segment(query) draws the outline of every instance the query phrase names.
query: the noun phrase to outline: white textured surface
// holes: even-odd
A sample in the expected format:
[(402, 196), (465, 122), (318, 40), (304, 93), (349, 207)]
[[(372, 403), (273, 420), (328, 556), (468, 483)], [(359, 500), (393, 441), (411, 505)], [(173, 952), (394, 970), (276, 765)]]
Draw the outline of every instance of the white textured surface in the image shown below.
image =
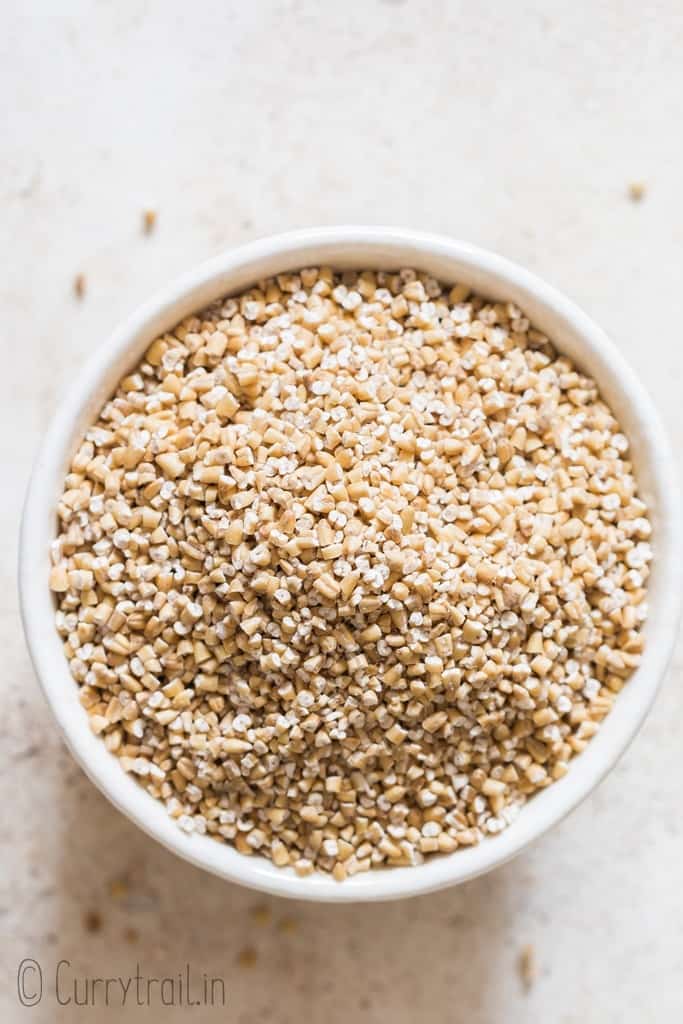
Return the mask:
[[(0, 292), (3, 354), (0, 448), (4, 474), (0, 552), (3, 715), (0, 721), (0, 797), (7, 812), (0, 854), (0, 1019), (9, 1021), (181, 1019), (187, 1010), (99, 1008), (86, 1014), (57, 1006), (49, 985), (56, 961), (69, 958), (73, 977), (135, 973), (172, 974), (185, 965), (226, 979), (226, 1010), (192, 1010), (195, 1019), (243, 1022), (468, 1020), (469, 1024), (666, 1024), (683, 1019), (683, 826), (680, 819), (681, 650), (650, 720), (617, 769), (582, 808), (517, 862), (457, 890), (400, 904), (360, 908), (300, 906), (262, 899), (201, 874), (162, 851), (115, 812), (74, 767), (58, 740), (30, 669), (20, 633), (13, 580), (19, 509), (32, 455), (71, 372), (120, 318), (169, 277), (230, 244), (287, 227), (348, 221), (402, 223), (464, 237), (525, 263), (567, 291), (613, 334), (651, 392), (677, 442), (681, 441), (683, 233), (680, 218), (683, 11), (674, 0), (644, 5), (544, 2), (486, 5), (466, 3), (167, 3), (159, 5), (45, 4), (73, 14), (8, 17), (0, 38), (2, 247), (6, 260)], [(24, 955), (41, 961), (47, 978), (43, 1003), (29, 1012), (17, 1004), (14, 973)], [(521, 991), (515, 958), (525, 942), (536, 947), (541, 976), (528, 996)], [(158, 230), (148, 239), (139, 232), (142, 208), (159, 210)], [(102, 932), (86, 936), (81, 914), (92, 907), (102, 913)], [(108, 882), (126, 872), (132, 879), (126, 899), (113, 901)], [(72, 278), (80, 270), (88, 276), (88, 293), (81, 306), (71, 297)], [(645, 180), (649, 193), (640, 205), (625, 198), (628, 181)], [(258, 925), (248, 912), (257, 902), (272, 907), (272, 922)], [(248, 944), (260, 954), (251, 969), (237, 966), (236, 954)], [(277, 930), (283, 916), (295, 918), (296, 931)], [(124, 940), (126, 926), (140, 932), (136, 945)]]

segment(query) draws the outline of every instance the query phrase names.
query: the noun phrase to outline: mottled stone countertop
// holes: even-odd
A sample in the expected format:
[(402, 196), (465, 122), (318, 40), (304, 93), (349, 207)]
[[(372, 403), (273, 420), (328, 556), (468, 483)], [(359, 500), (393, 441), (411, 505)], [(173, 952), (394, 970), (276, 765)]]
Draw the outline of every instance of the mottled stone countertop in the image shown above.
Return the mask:
[[(2, 460), (0, 629), (2, 708), (0, 719), (0, 1020), (25, 1021), (222, 1020), (242, 1024), (466, 1022), (472, 1024), (671, 1024), (683, 1020), (682, 656), (680, 648), (652, 715), (616, 770), (570, 818), (514, 862), (485, 878), (437, 895), (386, 905), (337, 907), (292, 904), (227, 885), (175, 859), (116, 812), (76, 767), (62, 744), (31, 670), (20, 627), (14, 579), (20, 506), (33, 454), (71, 376), (117, 321), (167, 279), (226, 246), (285, 228), (341, 222), (404, 224), (448, 233), (498, 250), (538, 271), (575, 298), (610, 331), (654, 397), (680, 450), (683, 371), (683, 132), (683, 7), (675, 0), (643, 4), (552, 0), (483, 5), (460, 2), (227, 2), (143, 4), (45, 0), (25, 7), (42, 13), (5, 15), (0, 41), (2, 244)], [(202, 974), (225, 980), (225, 1008), (164, 1008), (158, 993), (142, 1011), (110, 989), (110, 1005), (83, 1010), (55, 1003), (54, 971), (64, 959), (62, 999), (75, 979), (135, 975), (172, 976), (189, 964), (200, 996)], [(26, 1010), (17, 1002), (16, 967), (27, 956), (41, 964), (46, 988), (40, 1006)], [(526, 943), (534, 947), (538, 976), (529, 993), (523, 990), (516, 962)], [(158, 211), (156, 230), (144, 237), (140, 218), (145, 207)], [(71, 288), (77, 272), (86, 275), (86, 296), (78, 303)], [(640, 203), (627, 196), (632, 182), (646, 184)]]

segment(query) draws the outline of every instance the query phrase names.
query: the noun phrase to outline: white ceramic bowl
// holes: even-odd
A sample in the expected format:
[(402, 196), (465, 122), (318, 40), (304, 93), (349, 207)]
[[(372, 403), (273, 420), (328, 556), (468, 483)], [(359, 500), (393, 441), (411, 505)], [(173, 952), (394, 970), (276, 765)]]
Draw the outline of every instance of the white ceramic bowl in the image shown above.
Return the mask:
[[(409, 896), (466, 881), (503, 863), (561, 819), (584, 798), (613, 765), (637, 732), (651, 705), (669, 660), (677, 627), (681, 578), (681, 537), (674, 463), (657, 414), (637, 379), (603, 332), (577, 307), (534, 275), (498, 256), (462, 242), (406, 230), (369, 227), (344, 227), (306, 230), (260, 240), (212, 259), (163, 290), (102, 343), (59, 408), (35, 465), (26, 500), (20, 543), (20, 591), (24, 626), (33, 662), (50, 706), (75, 758), (112, 803), (154, 838), (185, 859), (224, 878), (278, 895), (321, 901), (370, 901)], [(126, 370), (133, 366), (153, 338), (220, 296), (240, 291), (259, 279), (281, 272), (321, 263), (338, 268), (419, 268), (446, 282), (461, 281), (490, 298), (513, 301), (578, 365), (593, 375), (631, 440), (640, 491), (650, 505), (654, 528), (654, 549), (644, 661), (616, 700), (616, 705), (585, 752), (573, 761), (567, 776), (532, 798), (509, 829), (475, 847), (432, 859), (422, 866), (374, 871), (356, 876), (340, 884), (319, 872), (303, 879), (259, 856), (245, 857), (228, 845), (207, 837), (185, 835), (168, 817), (163, 806), (141, 788), (91, 732), (54, 625), (54, 602), (48, 587), (49, 544), (56, 532), (55, 507), (68, 463), (81, 436)]]

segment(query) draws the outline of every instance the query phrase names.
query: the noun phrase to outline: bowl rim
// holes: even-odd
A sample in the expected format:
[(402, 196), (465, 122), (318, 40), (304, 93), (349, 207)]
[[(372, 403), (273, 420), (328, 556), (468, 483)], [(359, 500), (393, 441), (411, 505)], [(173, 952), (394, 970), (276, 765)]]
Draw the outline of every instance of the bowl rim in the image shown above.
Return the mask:
[[(676, 469), (672, 451), (656, 410), (637, 377), (601, 328), (560, 292), (526, 269), (490, 251), (447, 237), (403, 228), (351, 225), (300, 230), (265, 237), (222, 253), (176, 279), (143, 304), (99, 345), (57, 408), (36, 459), (27, 490), (19, 540), (19, 589), (21, 614), (30, 655), (44, 694), (75, 760), (110, 801), (144, 831), (180, 857), (227, 880), (276, 895), (325, 902), (375, 901), (421, 894), (469, 880), (504, 863), (562, 819), (584, 799), (613, 766), (637, 733), (653, 702), (672, 653), (681, 603), (681, 524)], [(628, 405), (639, 428), (642, 457), (647, 457), (657, 499), (661, 526), (658, 534), (660, 607), (637, 675), (619, 696), (617, 707), (627, 695), (628, 707), (615, 728), (600, 732), (564, 778), (530, 800), (510, 828), (477, 846), (435, 858), (415, 867), (373, 871), (355, 876), (340, 884), (319, 872), (301, 879), (290, 869), (277, 869), (263, 857), (240, 855), (233, 847), (204, 836), (188, 836), (168, 817), (165, 808), (128, 775), (90, 729), (54, 627), (54, 609), (46, 581), (47, 548), (54, 535), (55, 482), (63, 477), (65, 463), (84, 421), (85, 409), (96, 407), (111, 391), (114, 369), (133, 362), (155, 323), (163, 323), (182, 301), (187, 313), (206, 304), (206, 295), (228, 294), (265, 275), (250, 270), (270, 261), (282, 270), (318, 263), (362, 262), (364, 249), (369, 260), (371, 250), (396, 252), (396, 265), (406, 265), (399, 252), (411, 249), (417, 269), (430, 259), (445, 259), (465, 265), (480, 279), (507, 285), (571, 328), (581, 346), (611, 374), (610, 385)]]

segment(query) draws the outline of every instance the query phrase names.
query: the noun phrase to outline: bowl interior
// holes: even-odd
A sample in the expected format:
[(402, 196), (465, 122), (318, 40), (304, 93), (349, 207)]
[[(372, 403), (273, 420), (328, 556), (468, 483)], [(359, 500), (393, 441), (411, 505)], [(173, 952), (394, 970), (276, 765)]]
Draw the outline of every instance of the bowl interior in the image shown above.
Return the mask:
[[(671, 651), (678, 616), (680, 571), (679, 522), (674, 469), (667, 442), (655, 411), (636, 378), (603, 333), (578, 308), (539, 279), (506, 260), (463, 243), (394, 229), (347, 228), (306, 231), (259, 241), (204, 264), (144, 306), (99, 348), (60, 408), (35, 465), (25, 507), (20, 550), (20, 586), (23, 618), (32, 658), (44, 690), (75, 758), (114, 804), (152, 836), (189, 861), (227, 879), (284, 896), (327, 901), (373, 900), (412, 895), (466, 880), (504, 862), (565, 815), (603, 777), (635, 734), (655, 695)], [(207, 837), (185, 835), (168, 817), (163, 806), (123, 772), (117, 760), (91, 732), (54, 625), (54, 603), (47, 586), (50, 542), (56, 533), (55, 507), (67, 466), (79, 440), (123, 374), (135, 364), (149, 343), (160, 333), (217, 298), (238, 291), (271, 274), (324, 263), (339, 269), (395, 269), (407, 266), (426, 271), (445, 283), (464, 282), (485, 297), (515, 302), (558, 348), (594, 377), (630, 440), (640, 493), (649, 504), (653, 521), (655, 554), (650, 582), (645, 657), (587, 750), (572, 762), (568, 776), (533, 797), (503, 834), (485, 840), (478, 846), (429, 860), (418, 867), (379, 870), (355, 876), (340, 884), (319, 873), (302, 879), (259, 856), (245, 857), (232, 847)]]

